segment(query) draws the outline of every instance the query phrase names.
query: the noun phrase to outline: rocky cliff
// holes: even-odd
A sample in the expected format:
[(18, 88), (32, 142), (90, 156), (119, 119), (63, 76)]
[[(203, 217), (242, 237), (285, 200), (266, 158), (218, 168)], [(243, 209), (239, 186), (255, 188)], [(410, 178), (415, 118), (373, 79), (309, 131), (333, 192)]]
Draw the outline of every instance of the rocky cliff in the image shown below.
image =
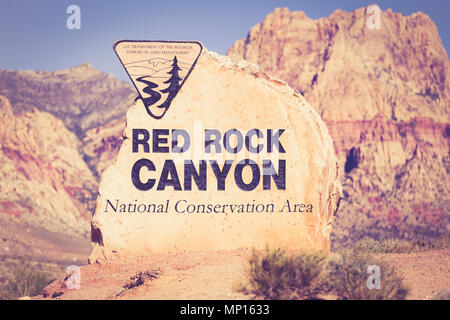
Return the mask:
[(94, 68), (87, 63), (74, 68), (50, 72), (44, 71), (10, 71), (0, 70), (0, 95), (4, 95), (12, 104), (13, 114), (18, 115), (35, 109), (47, 112), (62, 120), (67, 128), (74, 133), (82, 143), (78, 144), (82, 156), (96, 177), (100, 177), (101, 171), (112, 160), (119, 148), (121, 139), (121, 133), (125, 124), (125, 113), (137, 95), (134, 89), (130, 84), (119, 80)]
[(450, 66), (447, 54), (442, 45), (436, 26), (426, 14), (420, 12), (407, 17), (389, 10), (381, 12), (379, 28), (369, 28), (367, 22), (371, 15), (364, 7), (349, 13), (337, 9), (330, 17), (314, 20), (310, 19), (302, 12), (291, 12), (285, 8), (276, 10), (251, 29), (246, 39), (238, 40), (228, 52), (230, 56), (254, 62), (271, 75), (279, 77), (301, 92), (327, 123), (341, 164), (345, 197), (334, 226), (334, 238), (338, 244), (345, 244), (367, 235), (377, 237), (399, 236), (409, 238), (436, 236), (448, 232), (448, 222), (450, 209), (449, 148), (450, 125), (449, 116), (450, 88)]
[(26, 261), (30, 263), (48, 263), (52, 273), (76, 261), (86, 261), (90, 248), (90, 221), (98, 191), (98, 178), (103, 162), (108, 162), (117, 151), (121, 141), (120, 129), (113, 132), (113, 137), (108, 136), (111, 127), (119, 120), (124, 127), (124, 114), (136, 95), (132, 86), (92, 68), (88, 63), (71, 69), (52, 72), (30, 71), (0, 71), (0, 238), (2, 242), (0, 249), (0, 283), (19, 265)]
[(102, 126), (88, 130), (85, 134), (81, 142), (82, 146), (81, 151), (84, 156), (86, 162), (97, 177), (100, 177), (102, 172), (111, 164), (116, 157), (123, 140), (123, 132), (125, 128), (126, 120), (125, 118), (118, 118), (120, 119), (113, 120)]
[(34, 109), (24, 112), (19, 115), (14, 115), (12, 106), (5, 97), (0, 96), (0, 113), (2, 117), (2, 123), (0, 127), (0, 217), (1, 221), (18, 222), (40, 227), (50, 231), (78, 236), (87, 236), (90, 230), (88, 222), (91, 216), (89, 210), (93, 207), (97, 193), (97, 182), (78, 151), (79, 142), (76, 136), (67, 130), (63, 122), (50, 114)]
[(130, 84), (119, 80), (94, 68), (87, 63), (74, 68), (50, 72), (44, 71), (8, 71), (0, 70), (0, 94), (8, 98), (12, 105), (14, 114), (18, 114), (35, 108), (52, 114), (63, 121), (67, 128), (82, 138), (87, 130), (101, 126), (109, 122), (125, 116), (126, 111), (136, 96), (135, 91)]

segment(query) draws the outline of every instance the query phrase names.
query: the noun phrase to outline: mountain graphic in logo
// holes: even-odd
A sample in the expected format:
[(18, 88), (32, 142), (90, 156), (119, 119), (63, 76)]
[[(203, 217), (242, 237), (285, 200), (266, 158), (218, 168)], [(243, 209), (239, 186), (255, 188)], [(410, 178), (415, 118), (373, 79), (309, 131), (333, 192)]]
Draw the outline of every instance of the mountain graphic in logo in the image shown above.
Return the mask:
[(199, 42), (193, 41), (144, 41), (122, 40), (115, 43), (114, 49), (129, 76), (137, 90), (148, 114), (155, 119), (160, 119), (165, 115), (174, 99), (191, 73), (202, 51), (202, 46)]

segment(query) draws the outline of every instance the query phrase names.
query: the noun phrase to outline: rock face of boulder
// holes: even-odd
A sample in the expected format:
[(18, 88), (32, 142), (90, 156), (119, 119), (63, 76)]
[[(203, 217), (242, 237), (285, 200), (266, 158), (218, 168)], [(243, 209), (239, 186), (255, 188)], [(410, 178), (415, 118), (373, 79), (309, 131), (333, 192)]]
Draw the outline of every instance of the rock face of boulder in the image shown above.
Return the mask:
[[(127, 112), (127, 127), (124, 132), (125, 137), (116, 160), (102, 174), (96, 210), (92, 220), (92, 233), (94, 248), (90, 258), (91, 262), (116, 254), (122, 256), (141, 255), (148, 251), (228, 249), (244, 247), (262, 247), (266, 245), (291, 248), (307, 248), (311, 250), (329, 250), (331, 224), (338, 206), (340, 191), (337, 163), (331, 138), (325, 125), (317, 114), (300, 94), (281, 81), (270, 77), (255, 65), (244, 62), (238, 63), (231, 59), (204, 50), (197, 64), (165, 115), (160, 121), (149, 117), (140, 99)], [(161, 167), (174, 155), (165, 153), (144, 153), (143, 147), (132, 153), (134, 128), (147, 129), (152, 133), (151, 129), (184, 129), (191, 133), (192, 158), (197, 167), (204, 154), (196, 159), (195, 148), (204, 146), (202, 136), (205, 129), (217, 129), (222, 132), (234, 128), (246, 132), (250, 129), (286, 129), (280, 139), (286, 153), (278, 153), (278, 158), (286, 160), (286, 190), (272, 186), (272, 190), (264, 190), (261, 182), (253, 191), (245, 192), (234, 183), (233, 174), (227, 177), (225, 190), (218, 191), (217, 181), (208, 161), (207, 176), (207, 190), (199, 191), (194, 183), (190, 191), (168, 187), (163, 191), (156, 191), (156, 187), (147, 191), (140, 191), (132, 184), (131, 167), (141, 158), (151, 159), (156, 168), (150, 176), (157, 179), (161, 174)], [(273, 203), (276, 211), (267, 213), (231, 213), (229, 208), (219, 213), (204, 214), (180, 212), (189, 204), (244, 204)], [(159, 213), (137, 213), (123, 207), (124, 212), (120, 210), (120, 204), (165, 204), (170, 201), (167, 212)], [(278, 212), (289, 199), (293, 211), (295, 203), (312, 204), (312, 212), (306, 212), (306, 207), (297, 207), (298, 213)], [(239, 153), (224, 158), (235, 161), (229, 172), (235, 172), (235, 165), (244, 155)], [(174, 163), (183, 185), (183, 161)], [(242, 173), (245, 184), (252, 180), (252, 170)], [(255, 161), (259, 163), (269, 154), (262, 152)], [(117, 208), (117, 212), (107, 203), (108, 199)], [(139, 175), (145, 180), (146, 173), (142, 170)], [(181, 201), (177, 210), (174, 206)], [(277, 164), (275, 170), (280, 170)]]
[(2, 117), (2, 123), (0, 127), (0, 217), (1, 221), (18, 222), (42, 228), (51, 231), (80, 237), (88, 235), (90, 214), (88, 208), (94, 206), (96, 196), (97, 182), (77, 150), (78, 140), (74, 134), (67, 130), (62, 121), (45, 112), (33, 109), (18, 116), (14, 115), (9, 101), (4, 97), (0, 95), (0, 113)]
[(227, 54), (232, 57), (244, 59), (257, 64), (266, 72), (280, 78), (302, 93), (327, 124), (341, 164), (344, 198), (334, 226), (333, 238), (337, 245), (344, 245), (368, 235), (376, 238), (401, 237), (413, 239), (437, 236), (448, 232), (450, 207), (449, 107), (450, 101), (450, 66), (447, 54), (442, 45), (436, 26), (426, 14), (420, 12), (407, 17), (389, 10), (381, 12), (380, 29), (369, 29), (367, 22), (371, 13), (364, 8), (349, 12), (338, 10), (328, 17), (316, 20), (309, 19), (303, 12), (291, 12), (286, 8), (276, 10), (251, 29), (247, 38), (237, 41)]

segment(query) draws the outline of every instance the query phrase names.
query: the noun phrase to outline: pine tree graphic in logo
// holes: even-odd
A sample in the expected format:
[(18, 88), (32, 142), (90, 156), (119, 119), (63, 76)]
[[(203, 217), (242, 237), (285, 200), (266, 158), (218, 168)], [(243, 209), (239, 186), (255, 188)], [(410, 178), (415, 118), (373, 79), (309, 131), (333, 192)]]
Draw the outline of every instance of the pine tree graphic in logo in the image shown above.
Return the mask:
[(168, 95), (164, 103), (159, 106), (161, 108), (168, 108), (180, 89), (181, 88), (180, 83), (183, 79), (179, 77), (179, 71), (181, 70), (178, 65), (178, 61), (176, 55), (173, 60), (172, 69), (172, 70), (168, 72), (171, 76), (167, 81), (163, 82), (170, 85), (165, 89), (161, 90), (162, 93), (168, 93)]
[(161, 119), (166, 113), (188, 77), (193, 69), (202, 51), (202, 46), (199, 42), (193, 41), (144, 41), (122, 40), (115, 43), (114, 48), (119, 58), (136, 88), (139, 94), (139, 98), (145, 107), (147, 113), (154, 119)]
[[(181, 88), (181, 83), (183, 79), (179, 76), (179, 71), (183, 70), (179, 66), (178, 60), (176, 56), (169, 62), (171, 62), (169, 71), (165, 73), (170, 77), (161, 84), (169, 84), (166, 88), (159, 91), (159, 92), (155, 90), (159, 88), (159, 85), (151, 81), (152, 75), (146, 76), (141, 76), (135, 79), (146, 86), (141, 91), (150, 96), (143, 96), (142, 93), (140, 99), (141, 99), (149, 115), (156, 119), (160, 119), (165, 113), (170, 106), (172, 101), (175, 97)], [(162, 109), (162, 113), (157, 114), (157, 112), (151, 108), (153, 106), (162, 99), (164, 93), (166, 96), (164, 102), (156, 106), (156, 108)], [(153, 72), (153, 76), (153, 77), (161, 78), (161, 71), (168, 67)], [(166, 61), (157, 60), (151, 62), (157, 66), (161, 64), (165, 65)]]

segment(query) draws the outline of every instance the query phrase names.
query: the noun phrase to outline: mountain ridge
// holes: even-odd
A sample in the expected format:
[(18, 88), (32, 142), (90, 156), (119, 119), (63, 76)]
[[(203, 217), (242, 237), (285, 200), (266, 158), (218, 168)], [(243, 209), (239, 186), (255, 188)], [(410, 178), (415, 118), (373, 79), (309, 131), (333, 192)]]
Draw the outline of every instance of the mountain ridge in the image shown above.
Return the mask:
[(86, 131), (125, 116), (126, 110), (137, 96), (131, 84), (117, 79), (112, 76), (94, 68), (88, 62), (72, 68), (54, 71), (36, 71), (28, 70), (10, 71), (0, 70), (0, 95), (6, 96), (13, 106), (14, 115), (34, 108), (48, 112), (63, 120), (67, 128), (78, 136), (81, 141)]
[[(390, 237), (414, 238), (447, 234), (450, 206), (449, 166), (450, 98), (450, 63), (434, 22), (425, 14), (420, 12), (406, 17), (391, 10), (381, 11), (380, 30), (370, 30), (366, 24), (368, 18), (367, 7), (348, 12), (338, 9), (328, 17), (312, 20), (300, 11), (294, 12), (279, 8), (267, 15), (262, 22), (251, 28), (246, 39), (237, 40), (227, 54), (237, 59), (244, 59), (257, 64), (265, 71), (285, 81), (302, 93), (310, 104), (318, 111), (329, 128), (340, 163), (345, 196), (334, 225), (334, 242), (347, 246), (355, 240), (368, 236), (377, 238)], [(416, 185), (415, 176), (421, 183)]]

